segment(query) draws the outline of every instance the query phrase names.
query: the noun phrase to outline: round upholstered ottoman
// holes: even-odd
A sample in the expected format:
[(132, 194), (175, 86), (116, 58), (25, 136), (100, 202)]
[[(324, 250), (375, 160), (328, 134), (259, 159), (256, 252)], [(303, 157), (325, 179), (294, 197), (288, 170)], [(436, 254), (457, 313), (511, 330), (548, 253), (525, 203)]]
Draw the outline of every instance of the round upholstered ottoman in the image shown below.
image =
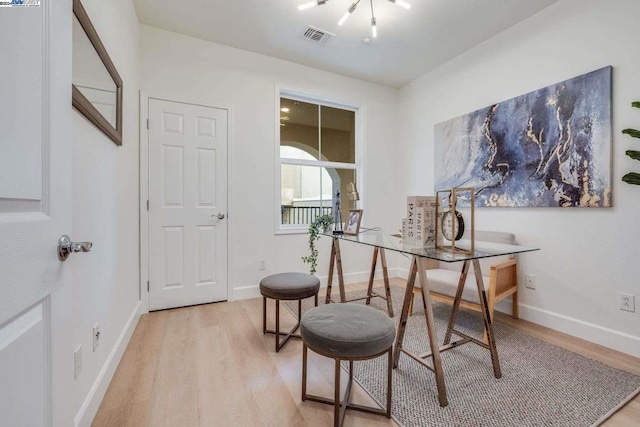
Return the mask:
[[(320, 280), (316, 277), (305, 273), (289, 272), (267, 276), (260, 281), (260, 291), (263, 297), (263, 334), (276, 334), (275, 347), (277, 353), (291, 337), (300, 338), (300, 335), (294, 334), (300, 325), (301, 309), (301, 300), (314, 296), (315, 298), (315, 306), (318, 306), (318, 293), (320, 286)], [(280, 332), (280, 300), (298, 300), (298, 323), (287, 333)], [(275, 322), (275, 330), (268, 330), (266, 325), (267, 323), (267, 298), (274, 299), (276, 315)], [(280, 341), (281, 334), (286, 336)]]
[[(357, 304), (329, 304), (314, 308), (305, 313), (300, 322), (300, 332), (303, 344), (302, 401), (309, 400), (334, 406), (334, 426), (343, 425), (346, 409), (340, 417), (340, 361), (349, 360), (349, 378), (345, 395), (342, 403), (346, 408), (384, 415), (389, 419), (391, 415), (392, 373), (392, 349), (396, 334), (394, 322), (385, 314), (369, 306)], [(349, 398), (353, 376), (353, 361), (376, 358), (386, 353), (388, 354), (387, 391), (386, 409), (367, 407), (351, 404)], [(317, 396), (306, 394), (307, 368), (307, 348), (317, 353), (335, 360), (335, 383), (333, 400)]]

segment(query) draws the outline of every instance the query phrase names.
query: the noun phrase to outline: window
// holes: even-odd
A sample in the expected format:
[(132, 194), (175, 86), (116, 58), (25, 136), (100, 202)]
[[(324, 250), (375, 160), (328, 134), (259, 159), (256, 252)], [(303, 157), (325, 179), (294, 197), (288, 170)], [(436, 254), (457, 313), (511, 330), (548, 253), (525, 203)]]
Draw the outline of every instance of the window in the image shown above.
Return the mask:
[(356, 110), (281, 94), (279, 123), (280, 127), (279, 165), (280, 171), (279, 217), (278, 221), (280, 230), (306, 230), (308, 225), (318, 216), (326, 214), (335, 215), (334, 196), (339, 190), (342, 219), (348, 213), (349, 209), (356, 208), (355, 202), (348, 200), (348, 184), (352, 182), (357, 184), (358, 166), (356, 162)]

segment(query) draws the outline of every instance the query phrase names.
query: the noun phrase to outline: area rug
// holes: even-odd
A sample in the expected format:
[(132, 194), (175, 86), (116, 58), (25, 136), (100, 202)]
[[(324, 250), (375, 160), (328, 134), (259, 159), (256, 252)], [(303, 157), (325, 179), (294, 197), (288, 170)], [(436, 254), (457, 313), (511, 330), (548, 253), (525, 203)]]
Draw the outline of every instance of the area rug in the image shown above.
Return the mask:
[[(640, 393), (640, 377), (558, 347), (496, 322), (494, 328), (502, 374), (501, 380), (494, 377), (489, 352), (477, 345), (467, 344), (441, 354), (449, 405), (444, 408), (439, 407), (435, 379), (432, 372), (402, 353), (393, 375), (392, 415), (399, 424), (406, 427), (443, 426), (498, 426), (539, 427), (546, 426), (579, 427), (599, 425), (624, 403)], [(385, 402), (386, 382), (386, 358), (354, 363), (354, 376), (377, 402)], [(417, 353), (428, 351), (428, 342), (423, 308), (419, 297), (415, 302), (414, 313), (408, 320), (404, 341), (404, 347)], [(459, 310), (456, 329), (482, 340), (482, 321), (477, 314)], [(448, 304), (434, 302), (433, 307), (439, 341), (444, 337), (451, 308)], [(391, 286), (396, 325), (399, 320), (404, 289), (397, 286)], [(386, 312), (386, 302), (380, 298), (373, 298), (371, 306)], [(365, 290), (347, 293), (347, 300), (366, 295)], [(289, 302), (285, 305), (294, 313), (298, 310), (296, 302)], [(302, 304), (304, 312), (313, 306), (310, 298)], [(375, 289), (382, 295), (383, 289)]]

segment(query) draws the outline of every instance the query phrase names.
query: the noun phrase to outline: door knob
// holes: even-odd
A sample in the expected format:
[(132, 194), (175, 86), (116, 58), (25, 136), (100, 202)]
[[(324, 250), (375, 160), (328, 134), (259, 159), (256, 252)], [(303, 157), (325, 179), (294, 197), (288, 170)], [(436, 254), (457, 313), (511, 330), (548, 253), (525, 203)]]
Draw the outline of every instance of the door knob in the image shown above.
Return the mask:
[(221, 213), (216, 214), (218, 215), (212, 215), (212, 217), (216, 217), (221, 220), (225, 218), (225, 214)]
[(92, 242), (72, 242), (68, 235), (64, 234), (65, 235), (60, 236), (58, 243), (58, 256), (61, 261), (65, 261), (71, 253), (78, 252), (90, 252), (92, 249)]

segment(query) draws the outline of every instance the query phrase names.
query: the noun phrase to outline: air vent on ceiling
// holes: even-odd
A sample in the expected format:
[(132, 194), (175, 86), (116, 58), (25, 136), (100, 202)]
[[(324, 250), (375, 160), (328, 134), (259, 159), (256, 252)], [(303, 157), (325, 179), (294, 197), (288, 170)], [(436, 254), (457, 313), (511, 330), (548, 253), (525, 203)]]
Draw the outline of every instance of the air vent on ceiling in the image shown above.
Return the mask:
[(302, 37), (308, 40), (317, 44), (324, 45), (332, 38), (336, 35), (324, 30), (319, 29), (312, 26), (309, 26), (303, 34)]

